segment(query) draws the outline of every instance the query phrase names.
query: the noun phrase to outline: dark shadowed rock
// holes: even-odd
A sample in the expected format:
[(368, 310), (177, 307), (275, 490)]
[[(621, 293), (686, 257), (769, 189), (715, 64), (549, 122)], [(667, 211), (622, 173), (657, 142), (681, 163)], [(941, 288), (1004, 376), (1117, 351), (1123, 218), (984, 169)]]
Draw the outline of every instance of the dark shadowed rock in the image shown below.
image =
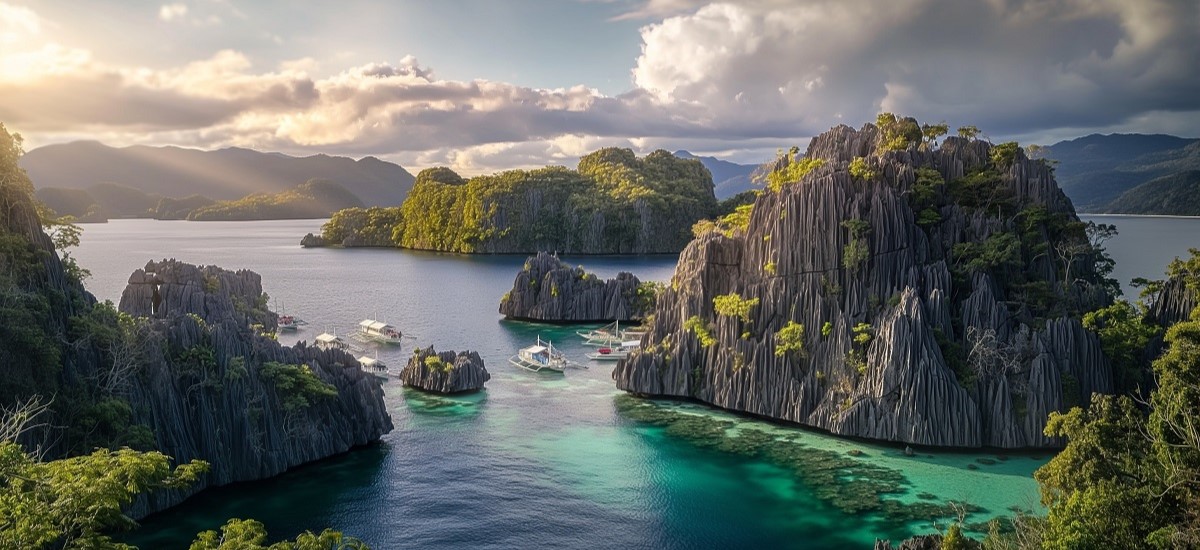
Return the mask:
[[(841, 435), (931, 446), (1018, 448), (1056, 446), (1062, 443), (1042, 434), (1048, 412), (1064, 410), (1071, 401), (1086, 403), (1088, 394), (1113, 392), (1112, 372), (1096, 335), (1084, 329), (1076, 315), (1108, 303), (1097, 287), (1074, 283), (1060, 287), (1062, 264), (1031, 252), (1006, 280), (998, 270), (967, 268), (956, 245), (981, 243), (994, 234), (1018, 234), (1031, 247), (1047, 245), (1052, 237), (1045, 226), (1019, 226), (1013, 213), (997, 215), (998, 207), (963, 206), (950, 183), (931, 187), (937, 210), (926, 211), (922, 225), (912, 205), (920, 167), (933, 170), (949, 183), (993, 167), (991, 143), (949, 137), (941, 147), (878, 152), (879, 131), (871, 124), (858, 131), (842, 125), (812, 140), (806, 156), (826, 162), (796, 183), (757, 198), (747, 228), (726, 235), (714, 230), (693, 240), (681, 254), (671, 285), (659, 293), (651, 327), (642, 347), (612, 371), (619, 388), (638, 394), (696, 399), (719, 407), (816, 427)], [(1010, 198), (1012, 210), (1032, 209), (1065, 223), (1078, 221), (1070, 202), (1056, 186), (1050, 167), (1014, 151), (984, 189)], [(968, 334), (988, 334), (1011, 360), (1007, 369), (995, 370), (984, 361), (967, 365)], [(713, 298), (733, 293), (743, 300), (757, 300), (744, 320), (716, 312)], [(803, 352), (775, 353), (778, 334), (790, 321), (803, 325)], [(1039, 314), (1031, 313), (1026, 281), (1059, 290)], [(877, 174), (863, 178), (850, 175), (848, 168), (856, 157), (869, 158)], [(854, 245), (867, 249), (858, 263), (845, 261)], [(1072, 276), (1093, 277), (1080, 262), (1074, 262)], [(868, 232), (856, 238), (851, 227), (865, 222)]]
[[(393, 428), (379, 386), (371, 375), (363, 373), (353, 356), (338, 350), (322, 350), (302, 344), (286, 348), (265, 334), (275, 330), (277, 316), (267, 309), (259, 275), (247, 270), (233, 272), (213, 266), (201, 267), (166, 259), (134, 272), (120, 302), (121, 311), (151, 319), (152, 335), (145, 344), (145, 362), (127, 393), (137, 421), (150, 427), (156, 436), (156, 448), (182, 462), (199, 458), (213, 465), (210, 474), (189, 491), (162, 491), (143, 496), (131, 510), (136, 516), (162, 509), (205, 487), (271, 477), (298, 465), (331, 456), (377, 440)], [(326, 392), (300, 392), (288, 383), (298, 377), (315, 378)]]
[(530, 257), (515, 278), (513, 289), (501, 299), (499, 312), (511, 319), (556, 322), (594, 322), (625, 321), (642, 318), (645, 313), (639, 304), (639, 290), (640, 282), (636, 276), (626, 272), (619, 273), (615, 279), (601, 280), (579, 267), (574, 268), (559, 260), (558, 256), (540, 251), (536, 256)]
[(468, 351), (459, 352), (451, 351), (436, 352), (431, 345), (429, 348), (415, 350), (414, 354), (400, 374), (403, 385), (433, 392), (446, 394), (479, 391), (490, 377), (478, 352)]

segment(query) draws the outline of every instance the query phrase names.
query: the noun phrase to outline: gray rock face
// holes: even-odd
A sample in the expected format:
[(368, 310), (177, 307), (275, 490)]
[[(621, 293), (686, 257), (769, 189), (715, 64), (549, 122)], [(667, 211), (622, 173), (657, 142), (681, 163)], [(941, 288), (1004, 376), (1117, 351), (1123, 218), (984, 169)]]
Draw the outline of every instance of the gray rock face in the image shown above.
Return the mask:
[(305, 248), (316, 247), (324, 247), (329, 246), (329, 243), (321, 236), (308, 233), (301, 239), (300, 245)]
[(490, 377), (482, 359), (477, 352), (469, 351), (458, 352), (452, 351), (437, 352), (431, 347), (416, 351), (400, 374), (401, 381), (404, 385), (442, 394), (469, 392), (481, 390)]
[[(179, 461), (206, 459), (213, 468), (199, 485), (186, 492), (160, 491), (139, 499), (131, 513), (141, 515), (169, 507), (203, 487), (266, 478), (301, 464), (330, 456), (376, 441), (393, 427), (383, 402), (382, 391), (371, 375), (363, 373), (353, 356), (337, 350), (326, 351), (300, 344), (289, 349), (260, 333), (275, 330), (275, 314), (265, 309), (259, 275), (249, 271), (232, 272), (211, 266), (199, 267), (172, 260), (150, 263), (133, 274), (120, 302), (122, 312), (151, 318), (152, 336), (144, 343), (146, 360), (128, 391), (128, 399), (135, 413), (135, 421), (152, 427), (159, 450)], [(329, 395), (298, 394), (281, 386), (280, 365), (292, 365), (293, 375), (313, 376), (335, 392)]]
[(1161, 326), (1168, 327), (1182, 321), (1188, 320), (1193, 310), (1200, 305), (1199, 293), (1186, 288), (1186, 282), (1181, 278), (1168, 278), (1164, 283), (1162, 291), (1150, 305), (1148, 313), (1153, 320)]
[(499, 312), (511, 319), (557, 322), (597, 322), (626, 321), (641, 317), (643, 313), (638, 306), (638, 293), (640, 282), (636, 276), (626, 272), (619, 273), (615, 279), (601, 280), (579, 268), (572, 268), (550, 253), (540, 252), (536, 256), (530, 257), (516, 277), (513, 288), (500, 302)]
[[(811, 141), (807, 155), (826, 162), (797, 183), (758, 197), (747, 229), (730, 237), (714, 231), (695, 239), (682, 253), (670, 288), (659, 293), (653, 324), (640, 350), (618, 364), (612, 374), (619, 388), (639, 394), (697, 399), (724, 408), (811, 426), (842, 435), (931, 446), (1023, 448), (1061, 445), (1042, 434), (1047, 414), (1096, 392), (1112, 392), (1112, 373), (1097, 338), (1072, 317), (1033, 319), (1014, 290), (983, 269), (964, 279), (954, 275), (955, 244), (978, 243), (999, 232), (1034, 234), (1047, 239), (1045, 227), (1019, 228), (1013, 215), (997, 216), (994, 208), (969, 208), (942, 200), (940, 222), (923, 229), (908, 201), (917, 181), (916, 167), (934, 168), (949, 182), (983, 167), (990, 157), (991, 144), (950, 137), (942, 147), (876, 153), (877, 129), (869, 124), (859, 131), (841, 125)], [(1056, 186), (1049, 168), (1018, 153), (996, 184), (1021, 207), (1038, 206), (1051, 214), (1077, 221), (1070, 202)], [(713, 298), (731, 293), (760, 302), (749, 311), (749, 322), (715, 312)], [(842, 260), (855, 237), (843, 223), (849, 220), (866, 220), (871, 232), (862, 238), (869, 251), (862, 263), (848, 265)], [(803, 353), (775, 354), (777, 333), (790, 321), (805, 326)], [(1020, 276), (1043, 281), (1061, 281), (1060, 266), (1043, 256), (1029, 259)], [(1057, 298), (1087, 310), (1103, 305), (1106, 298), (1089, 288), (1069, 288)], [(863, 182), (846, 170), (855, 157), (874, 159), (880, 176)], [(694, 316), (716, 342), (706, 348), (684, 322)], [(978, 342), (987, 353), (969, 358), (967, 350)], [(943, 184), (934, 192), (950, 197)]]

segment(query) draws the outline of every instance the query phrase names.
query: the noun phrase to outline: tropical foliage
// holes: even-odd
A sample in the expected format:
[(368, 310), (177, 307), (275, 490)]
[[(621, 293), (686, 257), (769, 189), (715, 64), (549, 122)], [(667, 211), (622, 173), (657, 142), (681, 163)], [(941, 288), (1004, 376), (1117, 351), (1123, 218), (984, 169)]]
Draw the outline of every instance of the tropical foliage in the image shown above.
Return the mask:
[(681, 250), (691, 237), (690, 229), (696, 221), (713, 215), (717, 207), (710, 174), (699, 161), (681, 159), (661, 150), (638, 159), (629, 149), (604, 148), (583, 157), (576, 171), (561, 167), (509, 171), (465, 179), (448, 168), (427, 169), (418, 174), (413, 190), (400, 209), (337, 212), (322, 230), (326, 242), (341, 243), (354, 234), (368, 244), (389, 244), (410, 248), (460, 252), (527, 252), (539, 250), (577, 251), (591, 253), (662, 252)]
[(0, 548), (130, 548), (124, 545), (112, 542), (106, 532), (132, 527), (133, 522), (122, 513), (122, 506), (130, 503), (137, 494), (160, 488), (181, 488), (193, 484), (209, 467), (200, 460), (172, 467), (169, 457), (157, 452), (139, 452), (128, 449), (98, 450), (86, 455), (41, 463), (12, 442), (0, 441)]

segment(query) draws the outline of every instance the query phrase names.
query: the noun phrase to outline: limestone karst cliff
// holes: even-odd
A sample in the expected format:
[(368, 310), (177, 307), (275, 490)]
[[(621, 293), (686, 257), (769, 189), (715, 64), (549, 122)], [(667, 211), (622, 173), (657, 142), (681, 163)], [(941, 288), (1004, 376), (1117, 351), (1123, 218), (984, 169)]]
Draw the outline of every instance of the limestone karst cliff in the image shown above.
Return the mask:
[(499, 308), (500, 313), (511, 319), (551, 322), (594, 322), (625, 321), (642, 318), (647, 312), (646, 304), (652, 302), (654, 289), (643, 286), (636, 276), (627, 272), (619, 273), (614, 279), (602, 280), (578, 267), (572, 267), (563, 262), (555, 255), (541, 251), (535, 256), (529, 257), (516, 277), (513, 288), (502, 297)]
[[(618, 388), (638, 394), (692, 398), (724, 408), (821, 428), (834, 434), (921, 445), (963, 447), (1046, 447), (1061, 444), (1041, 433), (1048, 413), (1085, 400), (1091, 392), (1112, 392), (1112, 374), (1097, 337), (1082, 327), (1078, 314), (1109, 303), (1111, 284), (1096, 263), (1100, 256), (1046, 163), (1029, 160), (1015, 144), (998, 145), (952, 136), (936, 147), (911, 119), (900, 119), (891, 127), (835, 128), (812, 140), (805, 155), (781, 156), (774, 173), (797, 175), (758, 196), (744, 226), (718, 227), (694, 239), (682, 253), (670, 288), (661, 292), (644, 347), (613, 369)], [(902, 127), (918, 129), (908, 138)]]
[[(250, 271), (229, 271), (213, 266), (200, 267), (172, 260), (152, 262), (132, 274), (121, 299), (120, 310), (133, 316), (150, 318), (150, 337), (145, 340), (143, 354), (147, 359), (128, 388), (128, 398), (140, 421), (154, 429), (157, 449), (182, 461), (198, 458), (212, 463), (212, 471), (202, 485), (219, 485), (274, 476), (294, 466), (336, 454), (377, 440), (393, 428), (378, 384), (345, 352), (305, 346), (285, 347), (266, 335), (275, 331), (276, 315), (267, 309), (259, 275)], [(180, 494), (154, 493), (145, 504), (150, 511), (172, 505)]]
[(470, 351), (456, 352), (452, 350), (438, 352), (431, 346), (425, 349), (417, 348), (400, 374), (400, 379), (404, 385), (428, 391), (445, 394), (469, 392), (481, 390), (491, 377), (485, 367), (483, 360), (477, 352)]
[(27, 176), (16, 166), (11, 137), (0, 129), (0, 406), (12, 407), (32, 399), (49, 405), (18, 442), (48, 459), (84, 453), (101, 446), (160, 450), (180, 462), (201, 458), (212, 464), (211, 472), (187, 492), (162, 491), (140, 499), (128, 513), (136, 516), (162, 509), (207, 486), (265, 478), (293, 467), (375, 441), (393, 428), (378, 385), (349, 354), (305, 347), (285, 348), (268, 336), (275, 328), (276, 316), (266, 309), (259, 276), (249, 271), (232, 272), (214, 267), (197, 267), (173, 261), (152, 262), (131, 276), (120, 307), (129, 315), (121, 315), (109, 304), (98, 303), (80, 284), (81, 271), (61, 250), (71, 242), (69, 226), (51, 226), (54, 237), (44, 231)]

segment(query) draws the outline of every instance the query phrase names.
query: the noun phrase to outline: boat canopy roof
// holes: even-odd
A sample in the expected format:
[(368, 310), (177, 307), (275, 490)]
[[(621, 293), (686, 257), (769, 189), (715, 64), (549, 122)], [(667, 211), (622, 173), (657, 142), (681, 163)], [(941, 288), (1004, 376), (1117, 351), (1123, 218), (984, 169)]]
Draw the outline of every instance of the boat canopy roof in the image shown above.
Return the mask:
[(374, 358), (364, 356), (357, 359), (361, 365), (365, 367), (371, 367), (375, 366), (379, 364), (379, 360)]
[(384, 322), (378, 321), (372, 319), (368, 319), (359, 323), (360, 327), (366, 328), (371, 330), (380, 331), (386, 328), (390, 328), (390, 325)]
[(537, 354), (547, 352), (547, 348), (539, 345), (535, 345), (525, 349), (531, 354)]
[(626, 340), (628, 341), (623, 341), (621, 345), (626, 348), (631, 348), (640, 346), (640, 340)]
[(337, 336), (329, 333), (323, 333), (315, 337), (316, 341), (324, 343), (332, 343), (338, 341), (339, 339)]

